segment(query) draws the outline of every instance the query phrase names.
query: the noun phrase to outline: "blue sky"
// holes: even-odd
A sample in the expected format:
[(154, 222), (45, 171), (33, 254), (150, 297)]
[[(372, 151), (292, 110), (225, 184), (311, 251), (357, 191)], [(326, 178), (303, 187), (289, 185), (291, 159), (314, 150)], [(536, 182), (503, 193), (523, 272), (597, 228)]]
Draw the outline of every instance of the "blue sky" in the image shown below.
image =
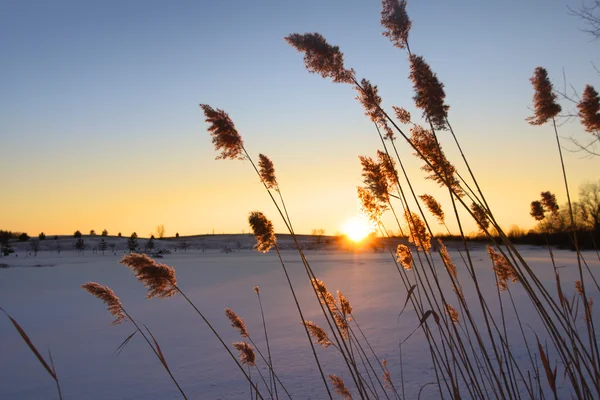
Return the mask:
[[(245, 229), (247, 212), (258, 208), (275, 217), (273, 208), (246, 162), (217, 161), (198, 103), (205, 103), (229, 111), (251, 154), (265, 153), (272, 158), (299, 232), (323, 227), (329, 234), (338, 231), (345, 220), (356, 213), (355, 187), (361, 183), (357, 155), (374, 155), (379, 143), (351, 88), (326, 81), (304, 70), (302, 56), (284, 42), (283, 37), (294, 32), (319, 32), (344, 52), (347, 66), (379, 86), (385, 106), (398, 105), (414, 111), (406, 55), (381, 35), (379, 1), (240, 1), (163, 1), (10, 1), (0, 3), (0, 133), (0, 167), (5, 171), (0, 219), (1, 229), (63, 233), (88, 229), (148, 233), (162, 222), (170, 233), (238, 232)], [(408, 12), (414, 24), (409, 37), (412, 51), (423, 55), (445, 85), (451, 121), (503, 223), (530, 226), (528, 206), (542, 190), (553, 190), (561, 202), (565, 200), (551, 127), (531, 127), (526, 124), (532, 93), (529, 78), (537, 65), (547, 68), (556, 87), (563, 87), (563, 70), (568, 83), (581, 91), (586, 83), (597, 84), (599, 76), (590, 63), (600, 65), (599, 44), (581, 31), (582, 23), (568, 14), (567, 6), (578, 7), (578, 1), (413, 1), (408, 2)], [(597, 180), (600, 161), (567, 152), (567, 166), (574, 192), (582, 181)], [(420, 177), (420, 162), (404, 150), (410, 168), (422, 184), (421, 192), (443, 193)], [(586, 137), (577, 120), (560, 127), (562, 136)], [(454, 155), (450, 141), (444, 143), (450, 156)]]

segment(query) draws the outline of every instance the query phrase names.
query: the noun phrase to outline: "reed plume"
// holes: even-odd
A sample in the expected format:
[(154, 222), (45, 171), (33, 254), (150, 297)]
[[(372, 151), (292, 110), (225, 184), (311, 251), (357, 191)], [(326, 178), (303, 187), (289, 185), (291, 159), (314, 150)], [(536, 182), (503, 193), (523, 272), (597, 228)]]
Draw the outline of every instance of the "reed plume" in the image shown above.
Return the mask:
[(256, 355), (252, 346), (245, 342), (234, 342), (233, 345), (239, 352), (240, 362), (244, 365), (254, 366), (256, 359)]
[(533, 100), (534, 116), (525, 119), (532, 125), (542, 125), (559, 114), (561, 110), (561, 106), (556, 102), (557, 96), (553, 91), (553, 87), (548, 77), (547, 70), (541, 67), (536, 67), (533, 76), (530, 80), (534, 88), (534, 96)]
[(221, 151), (221, 154), (215, 159), (243, 159), (243, 141), (236, 129), (233, 122), (229, 116), (225, 111), (219, 109), (215, 109), (205, 104), (200, 105), (204, 112), (207, 121), (210, 125), (208, 129), (212, 137), (212, 141), (217, 151)]
[(510, 280), (514, 283), (519, 281), (518, 276), (514, 268), (507, 259), (503, 255), (496, 252), (492, 247), (488, 245), (487, 250), (489, 256), (493, 263), (493, 268), (498, 280), (498, 286), (502, 292), (508, 289), (507, 281)]
[(412, 255), (410, 250), (406, 245), (400, 244), (397, 246), (396, 255), (397, 261), (402, 265), (404, 269), (409, 270), (412, 268), (413, 260)]
[(329, 378), (336, 393), (338, 393), (343, 399), (348, 400), (352, 400), (352, 396), (350, 392), (346, 386), (342, 378), (339, 377), (333, 374), (329, 374)]
[(383, 377), (384, 379), (385, 384), (385, 388), (392, 389), (393, 385), (391, 379), (391, 375), (387, 366), (387, 360), (383, 358), (382, 362), (382, 366), (384, 373)]
[(164, 299), (173, 296), (178, 292), (177, 287), (177, 280), (175, 275), (175, 271), (173, 268), (163, 264), (157, 263), (145, 254), (140, 254), (132, 253), (124, 256), (120, 262), (128, 267), (135, 273), (136, 277), (148, 290), (147, 299), (156, 297)]
[(363, 181), (380, 203), (389, 203), (389, 183), (385, 172), (381, 164), (375, 162), (372, 158), (364, 156), (359, 156), (359, 159), (362, 166), (362, 171)]
[(320, 33), (312, 33), (300, 34), (294, 33), (284, 38), (286, 42), (304, 54), (304, 63), (307, 70), (312, 73), (318, 73), (324, 78), (330, 78), (337, 83), (354, 83), (354, 72), (352, 69), (348, 70), (344, 68), (344, 64), (343, 55), (338, 46), (333, 46), (327, 43), (326, 39)]
[(237, 315), (234, 311), (228, 308), (225, 308), (225, 313), (227, 317), (230, 321), (231, 322), (231, 326), (239, 331), (240, 335), (245, 338), (249, 336), (245, 323), (242, 318)]
[(338, 301), (340, 305), (340, 309), (342, 313), (346, 316), (347, 315), (351, 315), (353, 310), (353, 309), (350, 303), (346, 297), (338, 290), (337, 289), (337, 293)]
[(304, 321), (303, 323), (308, 330), (310, 335), (311, 336), (316, 339), (315, 344), (319, 344), (326, 348), (333, 344), (329, 339), (327, 333), (321, 327), (317, 326), (314, 322), (310, 321)]
[(578, 114), (586, 131), (592, 133), (600, 131), (600, 98), (598, 92), (590, 85), (586, 85), (581, 100), (577, 106), (579, 110)]
[(416, 107), (423, 110), (423, 117), (429, 120), (435, 129), (441, 130), (445, 130), (447, 127), (446, 119), (448, 115), (449, 106), (444, 103), (445, 98), (444, 85), (438, 79), (435, 73), (433, 73), (430, 67), (426, 62), (423, 57), (412, 54), (409, 56), (410, 66), (410, 73), (409, 77), (412, 82), (415, 93), (414, 99)]
[(258, 286), (254, 286), (254, 290), (257, 295), (261, 294), (260, 293), (260, 290)]
[(417, 248), (421, 248), (423, 251), (428, 252), (431, 248), (431, 237), (428, 231), (426, 226), (421, 219), (416, 213), (412, 212), (409, 213), (407, 209), (405, 212), (405, 217), (408, 223), (409, 227), (409, 242), (414, 244)]
[(388, 187), (388, 192), (398, 181), (398, 174), (395, 165), (395, 161), (384, 152), (377, 150), (377, 157), (381, 172), (385, 177), (387, 181)]
[(388, 30), (382, 34), (389, 38), (395, 47), (403, 49), (408, 47), (408, 36), (412, 24), (406, 12), (406, 0), (382, 0), (381, 25)]
[(357, 98), (365, 110), (365, 115), (369, 117), (372, 121), (380, 127), (386, 132), (385, 137), (388, 139), (394, 139), (394, 133), (388, 124), (385, 115), (382, 110), (381, 105), (381, 98), (378, 94), (378, 90), (376, 85), (372, 85), (367, 79), (362, 79), (359, 86), (354, 87), (358, 93)]
[(445, 307), (446, 312), (450, 318), (453, 323), (459, 323), (459, 314), (450, 304), (446, 304)]
[(463, 196), (464, 194), (459, 182), (455, 176), (456, 170), (454, 166), (449, 162), (437, 142), (432, 132), (418, 125), (411, 127), (411, 142), (421, 153), (414, 153), (418, 158), (423, 158), (430, 163), (425, 165), (420, 168), (428, 173), (427, 179), (433, 180), (442, 186), (446, 186), (446, 182), (456, 195)]
[(269, 251), (272, 247), (276, 245), (276, 239), (272, 222), (266, 218), (264, 214), (256, 211), (257, 212), (251, 212), (249, 216), (249, 223), (257, 240), (256, 249), (261, 252), (265, 253)]
[(559, 207), (557, 202), (556, 197), (554, 194), (548, 191), (544, 191), (546, 192), (541, 192), (541, 202), (545, 209), (550, 212), (555, 216), (559, 215), (558, 214)]
[(405, 124), (409, 124), (411, 121), (411, 116), (410, 112), (403, 108), (392, 106), (393, 109), (395, 113), (396, 117), (401, 123)]
[(259, 154), (258, 167), (259, 165), (259, 173), (262, 180), (264, 182), (268, 189), (274, 188), (277, 190), (278, 185), (276, 179), (274, 166), (271, 160), (266, 156), (262, 154)]
[(442, 259), (443, 260), (446, 267), (450, 274), (456, 279), (457, 277), (457, 270), (456, 266), (452, 260), (445, 245), (443, 243), (441, 239), (437, 239), (437, 240), (439, 247), (439, 252)]
[(324, 282), (319, 279), (315, 278), (310, 280), (314, 288), (318, 295), (319, 299), (322, 304), (327, 306), (332, 313), (334, 313), (337, 311), (337, 307), (334, 296), (328, 290)]
[(489, 228), (489, 221), (486, 214), (485, 210), (478, 204), (476, 203), (472, 203), (470, 209), (471, 207), (472, 213), (473, 211), (474, 218), (481, 231), (484, 232)]
[(582, 282), (579, 280), (578, 279), (575, 283), (575, 288), (578, 294), (582, 296), (583, 296), (583, 289)]
[(81, 286), (82, 288), (97, 298), (101, 300), (108, 306), (107, 308), (111, 315), (117, 318), (110, 324), (114, 325), (122, 323), (126, 317), (121, 303), (119, 299), (113, 291), (107, 286), (103, 286), (95, 282), (89, 282)]
[(419, 197), (425, 204), (427, 208), (436, 218), (440, 224), (444, 224), (445, 220), (445, 216), (440, 204), (439, 204), (432, 195), (424, 194), (419, 196)]
[(541, 201), (532, 201), (531, 204), (531, 209), (530, 214), (536, 221), (540, 221), (544, 219), (544, 209)]
[(380, 221), (383, 214), (387, 209), (387, 205), (379, 203), (377, 198), (372, 194), (370, 190), (362, 187), (357, 187), (357, 196), (359, 200), (361, 207), (361, 211), (371, 222), (378, 225)]

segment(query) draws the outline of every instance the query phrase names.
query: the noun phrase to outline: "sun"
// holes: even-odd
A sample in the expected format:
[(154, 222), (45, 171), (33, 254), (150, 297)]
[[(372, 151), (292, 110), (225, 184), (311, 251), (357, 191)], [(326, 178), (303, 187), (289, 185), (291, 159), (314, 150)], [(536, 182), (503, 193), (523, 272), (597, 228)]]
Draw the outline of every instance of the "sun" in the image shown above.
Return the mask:
[(361, 216), (355, 216), (346, 221), (342, 228), (344, 234), (350, 239), (355, 242), (359, 242), (369, 235), (374, 230), (372, 226), (367, 219)]

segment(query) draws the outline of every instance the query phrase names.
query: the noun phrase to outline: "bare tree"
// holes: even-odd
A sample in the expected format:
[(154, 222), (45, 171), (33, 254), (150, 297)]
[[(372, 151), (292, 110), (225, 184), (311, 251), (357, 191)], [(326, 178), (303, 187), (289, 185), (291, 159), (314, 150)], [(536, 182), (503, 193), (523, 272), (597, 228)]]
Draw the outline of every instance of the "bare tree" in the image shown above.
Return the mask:
[(579, 212), (582, 222), (585, 226), (596, 230), (600, 230), (600, 180), (595, 183), (588, 182), (581, 185), (579, 192)]
[(165, 228), (163, 224), (161, 224), (156, 227), (157, 238), (158, 237), (159, 239), (163, 239), (165, 235)]
[(575, 9), (568, 7), (570, 14), (577, 17), (581, 19), (586, 27), (583, 31), (590, 34), (596, 39), (600, 38), (600, 0), (584, 0), (579, 8)]

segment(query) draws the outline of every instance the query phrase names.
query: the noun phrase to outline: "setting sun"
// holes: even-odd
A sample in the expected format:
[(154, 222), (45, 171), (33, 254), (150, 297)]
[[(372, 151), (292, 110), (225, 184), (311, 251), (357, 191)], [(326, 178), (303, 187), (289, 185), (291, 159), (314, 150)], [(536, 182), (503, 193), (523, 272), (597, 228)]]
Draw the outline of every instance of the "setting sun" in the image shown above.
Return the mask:
[(373, 227), (365, 217), (360, 216), (356, 216), (351, 218), (344, 224), (342, 229), (344, 234), (353, 241), (358, 242), (362, 240), (369, 235), (373, 231)]

